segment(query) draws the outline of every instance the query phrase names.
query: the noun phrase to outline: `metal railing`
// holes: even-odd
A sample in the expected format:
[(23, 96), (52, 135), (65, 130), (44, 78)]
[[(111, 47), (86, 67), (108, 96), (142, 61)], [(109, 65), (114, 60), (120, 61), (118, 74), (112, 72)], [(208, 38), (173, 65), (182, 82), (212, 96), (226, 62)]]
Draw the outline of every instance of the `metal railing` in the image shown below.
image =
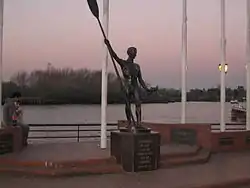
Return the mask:
[[(101, 129), (100, 130), (101, 124), (96, 124), (90, 123), (88, 124), (29, 124), (30, 130), (29, 139), (77, 139), (77, 142), (79, 142), (81, 138), (99, 138)], [(108, 123), (107, 126), (107, 131), (109, 132), (117, 130), (117, 123)], [(86, 133), (87, 132), (91, 132), (94, 134), (90, 135), (81, 135), (82, 132)], [(61, 135), (57, 133), (70, 133), (70, 135)], [(58, 134), (56, 135), (50, 136), (47, 134), (52, 133)], [(36, 136), (32, 136), (35, 134), (33, 133), (40, 133), (40, 135)]]
[[(244, 123), (226, 123), (226, 130), (229, 131), (241, 131), (246, 130), (246, 124)], [(220, 129), (220, 124), (218, 123), (215, 123), (211, 124), (211, 130), (214, 131), (219, 131)]]
[[(77, 139), (77, 143), (78, 142), (82, 139), (100, 138), (100, 136), (101, 128), (100, 130), (101, 125), (97, 123), (88, 123), (84, 124), (29, 124), (30, 128), (30, 130), (29, 139), (33, 140), (42, 139)], [(246, 125), (243, 123), (227, 123), (226, 126), (226, 130), (229, 131), (238, 131), (236, 130), (242, 131), (246, 129)], [(117, 123), (108, 123), (107, 126), (108, 136), (107, 134), (108, 138), (111, 131), (116, 131), (118, 128)], [(220, 129), (220, 124), (218, 123), (214, 123), (212, 124), (211, 125), (211, 131), (219, 131)], [(80, 133), (91, 133), (91, 135), (83, 135)], [(53, 134), (52, 136), (48, 134)], [(37, 134), (39, 135), (34, 135)]]

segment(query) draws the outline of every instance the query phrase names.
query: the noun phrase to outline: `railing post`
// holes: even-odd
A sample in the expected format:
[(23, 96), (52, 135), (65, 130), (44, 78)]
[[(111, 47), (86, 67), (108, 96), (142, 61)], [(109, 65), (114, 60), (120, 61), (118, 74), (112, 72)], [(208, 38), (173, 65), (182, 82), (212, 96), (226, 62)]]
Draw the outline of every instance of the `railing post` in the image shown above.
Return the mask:
[(77, 136), (77, 142), (79, 142), (80, 136), (80, 125), (78, 125)]

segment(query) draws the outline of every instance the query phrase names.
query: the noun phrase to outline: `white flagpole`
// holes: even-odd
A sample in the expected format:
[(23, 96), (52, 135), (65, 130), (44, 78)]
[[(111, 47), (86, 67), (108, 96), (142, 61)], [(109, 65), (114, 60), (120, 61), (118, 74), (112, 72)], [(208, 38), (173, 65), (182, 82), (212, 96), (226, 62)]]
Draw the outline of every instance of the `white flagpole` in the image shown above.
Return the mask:
[(182, 84), (181, 101), (182, 106), (181, 111), (181, 123), (186, 123), (186, 80), (187, 62), (187, 0), (183, 0), (183, 12), (182, 29)]
[(221, 0), (221, 67), (222, 67), (221, 71), (220, 75), (221, 74), (220, 80), (221, 80), (220, 96), (221, 110), (220, 129), (221, 132), (223, 132), (225, 131), (225, 74), (226, 50), (226, 44), (225, 27), (225, 0)]
[(0, 0), (0, 12), (1, 10), (0, 15), (0, 114), (1, 112), (0, 117), (0, 129), (2, 126), (2, 119), (3, 115), (2, 108), (2, 88), (3, 74), (2, 76), (3, 70), (2, 71), (3, 67), (3, 65), (2, 67), (3, 61), (3, 25), (4, 9), (4, 0)]
[(246, 42), (246, 85), (247, 89), (246, 98), (246, 102), (247, 106), (246, 110), (246, 129), (249, 130), (250, 130), (250, 0), (246, 0), (247, 14), (247, 24), (246, 37), (247, 35)]
[[(107, 146), (107, 75), (108, 57), (108, 51), (106, 46), (104, 44), (103, 48), (104, 52), (104, 60), (102, 64), (102, 84), (101, 103), (101, 143), (100, 145), (102, 149), (105, 149)], [(103, 0), (103, 23), (104, 31), (107, 37), (108, 37), (109, 23), (109, 0)]]

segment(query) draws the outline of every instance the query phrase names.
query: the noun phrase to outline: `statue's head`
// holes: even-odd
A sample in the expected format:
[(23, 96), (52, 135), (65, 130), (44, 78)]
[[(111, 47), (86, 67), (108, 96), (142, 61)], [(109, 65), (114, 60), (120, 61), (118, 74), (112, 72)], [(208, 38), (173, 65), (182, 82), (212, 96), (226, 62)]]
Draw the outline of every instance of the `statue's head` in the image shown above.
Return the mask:
[(136, 57), (137, 53), (137, 49), (134, 47), (130, 47), (127, 49), (127, 53), (130, 58), (134, 59)]

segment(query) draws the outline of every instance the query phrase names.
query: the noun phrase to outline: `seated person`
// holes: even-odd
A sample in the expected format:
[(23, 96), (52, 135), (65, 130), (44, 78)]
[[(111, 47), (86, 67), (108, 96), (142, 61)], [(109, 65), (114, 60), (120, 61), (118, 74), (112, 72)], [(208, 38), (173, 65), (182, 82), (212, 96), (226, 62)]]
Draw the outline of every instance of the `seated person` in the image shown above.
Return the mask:
[(3, 125), (6, 126), (20, 126), (22, 130), (22, 138), (24, 146), (27, 146), (27, 142), (29, 131), (29, 126), (23, 123), (22, 118), (23, 115), (20, 107), (20, 103), (19, 98), (21, 97), (21, 93), (17, 92), (14, 92), (11, 97), (12, 98), (7, 98), (3, 107)]

